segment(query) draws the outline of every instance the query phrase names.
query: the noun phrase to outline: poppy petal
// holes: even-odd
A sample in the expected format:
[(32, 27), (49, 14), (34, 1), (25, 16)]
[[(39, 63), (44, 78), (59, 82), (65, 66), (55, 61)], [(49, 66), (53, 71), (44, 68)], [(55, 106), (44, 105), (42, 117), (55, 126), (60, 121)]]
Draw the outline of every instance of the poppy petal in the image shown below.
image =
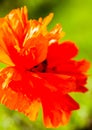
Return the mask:
[(2, 62), (8, 65), (13, 66), (14, 66), (14, 64), (8, 55), (4, 52), (2, 48), (0, 48), (0, 62)]
[(65, 33), (62, 31), (62, 28), (60, 24), (58, 24), (45, 36), (47, 36), (49, 41), (49, 45), (50, 45), (58, 41), (59, 39), (63, 37)]
[(51, 89), (54, 88), (56, 92), (56, 90), (57, 90), (61, 92), (61, 94), (64, 94), (70, 92), (74, 92), (76, 89), (75, 78), (71, 77), (72, 76), (58, 74), (50, 73), (43, 73), (45, 74), (40, 73), (38, 74), (40, 78), (41, 77), (44, 82), (44, 85), (48, 86), (46, 87), (50, 89), (51, 87)]
[(50, 94), (50, 97), (48, 94), (47, 96), (42, 98), (43, 116), (44, 114), (44, 122), (47, 127), (58, 127), (60, 125), (65, 125), (69, 120), (71, 113), (72, 109), (73, 110), (79, 109), (79, 106), (70, 96), (66, 95), (62, 95), (58, 92), (54, 94), (54, 93)]
[[(65, 41), (67, 42), (64, 42), (60, 44), (59, 44), (56, 42), (50, 45), (48, 49), (48, 53), (47, 58), (49, 64), (54, 64), (55, 65), (57, 63), (58, 64), (62, 63), (62, 61), (70, 60), (72, 58), (77, 55), (78, 51), (78, 50), (74, 43), (69, 41)], [(56, 62), (55, 64), (54, 61), (56, 61)]]
[[(4, 69), (1, 73), (3, 74), (0, 74), (0, 101), (1, 103), (6, 105), (9, 108), (13, 110), (18, 110), (18, 111), (23, 113), (28, 116), (31, 120), (35, 120), (37, 118), (38, 110), (39, 112), (40, 102), (37, 100), (32, 99), (34, 98), (30, 99), (27, 96), (20, 92), (13, 91), (9, 85), (10, 80), (11, 82), (11, 78), (13, 75), (12, 71), (13, 73), (14, 69), (12, 68), (6, 68), (8, 69)], [(13, 98), (13, 102), (12, 100)]]
[(60, 64), (56, 67), (57, 69), (57, 73), (60, 73), (68, 75), (75, 77), (76, 80), (75, 81), (77, 85), (76, 90), (76, 91), (80, 92), (78, 91), (82, 92), (86, 92), (87, 90), (88, 89), (84, 87), (87, 82), (87, 75), (85, 73), (89, 68), (90, 67), (90, 63), (85, 60), (77, 61), (71, 60), (67, 62), (62, 62), (62, 64)]
[(25, 34), (27, 23), (28, 18), (27, 17), (27, 8), (25, 7), (20, 9), (15, 9), (10, 12), (5, 18), (10, 28), (14, 34), (16, 38), (18, 41), (20, 47), (22, 47), (23, 42), (24, 40)]
[[(42, 35), (38, 35), (37, 37), (36, 35), (36, 39), (34, 38), (33, 38), (26, 40), (25, 38), (26, 42), (24, 46), (24, 52), (29, 50), (29, 54), (32, 53), (33, 59), (33, 65), (36, 65), (40, 63), (46, 59), (48, 48), (48, 40), (44, 37)], [(28, 61), (30, 61), (29, 59)]]

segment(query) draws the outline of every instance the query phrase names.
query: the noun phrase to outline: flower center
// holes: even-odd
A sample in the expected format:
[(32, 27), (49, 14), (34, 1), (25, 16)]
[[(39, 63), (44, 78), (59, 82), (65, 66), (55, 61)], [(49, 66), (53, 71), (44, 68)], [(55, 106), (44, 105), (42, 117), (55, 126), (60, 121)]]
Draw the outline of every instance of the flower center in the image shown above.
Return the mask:
[(42, 73), (46, 72), (47, 66), (47, 60), (44, 60), (43, 62), (37, 65), (30, 69), (31, 72), (42, 72)]

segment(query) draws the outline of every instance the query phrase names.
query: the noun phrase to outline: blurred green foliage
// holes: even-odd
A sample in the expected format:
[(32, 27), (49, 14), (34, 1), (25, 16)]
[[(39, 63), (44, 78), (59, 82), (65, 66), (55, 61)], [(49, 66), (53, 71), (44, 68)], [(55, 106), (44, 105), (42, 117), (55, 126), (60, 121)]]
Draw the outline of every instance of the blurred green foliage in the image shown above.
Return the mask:
[[(12, 10), (12, 9), (21, 7), (25, 5), (27, 6), (28, 10), (29, 18), (31, 18), (36, 19), (40, 17), (44, 17), (50, 13), (50, 12), (54, 12), (54, 17), (48, 28), (49, 29), (50, 29), (58, 23), (62, 23), (63, 30), (66, 34), (64, 38), (60, 40), (62, 41), (65, 40), (69, 40), (73, 41), (78, 45), (79, 49), (79, 54), (77, 58), (78, 59), (85, 58), (91, 62), (91, 67), (92, 69), (92, 1), (90, 0), (63, 0), (15, 0), (17, 1), (9, 0), (0, 0), (0, 17), (4, 16)], [(90, 90), (85, 94), (71, 94), (75, 99), (77, 101), (80, 103), (80, 110), (74, 112), (68, 125), (57, 128), (55, 130), (82, 130), (88, 130), (92, 129), (92, 100), (91, 102), (92, 96), (92, 70), (91, 68), (89, 72), (90, 77), (89, 77), (87, 86)], [(43, 126), (42, 119), (42, 113), (40, 112), (38, 119), (34, 122), (29, 121), (29, 119), (23, 115), (17, 112), (9, 110), (5, 106), (1, 105), (0, 106), (0, 130), (45, 130), (47, 129)], [(0, 63), (0, 68), (5, 67), (5, 65)], [(51, 130), (53, 129), (49, 129), (47, 130)]]

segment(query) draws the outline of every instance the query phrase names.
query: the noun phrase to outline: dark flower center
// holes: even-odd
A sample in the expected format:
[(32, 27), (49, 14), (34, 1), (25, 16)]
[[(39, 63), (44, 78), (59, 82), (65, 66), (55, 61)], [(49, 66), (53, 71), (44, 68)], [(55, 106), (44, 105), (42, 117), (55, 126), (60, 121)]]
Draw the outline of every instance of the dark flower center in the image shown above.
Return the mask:
[(47, 60), (44, 60), (43, 62), (35, 66), (28, 71), (35, 72), (42, 72), (42, 73), (46, 72), (47, 66)]

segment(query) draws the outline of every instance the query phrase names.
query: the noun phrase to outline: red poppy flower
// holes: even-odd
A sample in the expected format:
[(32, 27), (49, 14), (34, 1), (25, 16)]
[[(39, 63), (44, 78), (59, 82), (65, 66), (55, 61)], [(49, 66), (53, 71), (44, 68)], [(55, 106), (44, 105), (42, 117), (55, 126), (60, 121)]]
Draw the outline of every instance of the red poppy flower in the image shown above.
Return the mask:
[(85, 74), (89, 67), (89, 63), (85, 60), (77, 61), (73, 59), (77, 54), (78, 50), (74, 43), (68, 41), (62, 42), (64, 43), (59, 43), (59, 39), (63, 36), (62, 28), (59, 24), (53, 29), (49, 33), (47, 30), (47, 26), (53, 16), (52, 12), (45, 19), (40, 18), (37, 20), (28, 20), (27, 15), (27, 10), (25, 6), (24, 8), (12, 10), (8, 15), (0, 19), (0, 61), (6, 64), (8, 66), (0, 71), (0, 102), (5, 105), (9, 108), (23, 113), (28, 116), (31, 120), (35, 120), (37, 116), (40, 106), (42, 106), (43, 112), (43, 116), (46, 127), (56, 127), (60, 125), (63, 125), (67, 123), (70, 117), (72, 111), (78, 109), (79, 106), (69, 95), (70, 92), (86, 92), (88, 88), (85, 88), (86, 81), (88, 76)]

